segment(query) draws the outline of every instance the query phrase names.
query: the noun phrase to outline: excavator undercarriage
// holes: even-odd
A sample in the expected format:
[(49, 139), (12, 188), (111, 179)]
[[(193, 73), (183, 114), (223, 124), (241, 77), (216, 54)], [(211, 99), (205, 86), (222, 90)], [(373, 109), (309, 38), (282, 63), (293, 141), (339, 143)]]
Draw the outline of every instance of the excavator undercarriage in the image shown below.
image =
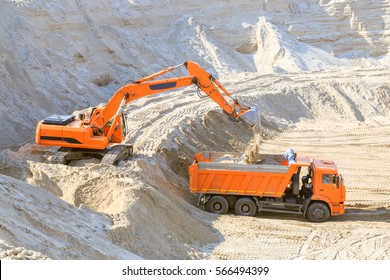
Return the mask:
[(62, 147), (54, 147), (46, 151), (44, 156), (47, 161), (51, 163), (62, 164), (67, 164), (72, 161), (86, 159), (95, 158), (101, 161), (101, 163), (115, 165), (121, 161), (125, 159), (130, 157), (133, 153), (133, 145), (129, 144), (114, 144), (116, 145), (109, 146), (104, 150), (72, 148)]

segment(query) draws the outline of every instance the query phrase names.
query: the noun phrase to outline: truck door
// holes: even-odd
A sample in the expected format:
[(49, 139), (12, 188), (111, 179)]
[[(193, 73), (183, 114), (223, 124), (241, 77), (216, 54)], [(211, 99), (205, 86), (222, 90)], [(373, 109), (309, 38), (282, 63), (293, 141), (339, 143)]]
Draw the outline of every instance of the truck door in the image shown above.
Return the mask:
[(321, 194), (326, 196), (331, 200), (332, 204), (339, 204), (342, 200), (341, 187), (339, 183), (339, 178), (337, 174), (322, 174), (322, 178), (321, 185), (319, 189)]

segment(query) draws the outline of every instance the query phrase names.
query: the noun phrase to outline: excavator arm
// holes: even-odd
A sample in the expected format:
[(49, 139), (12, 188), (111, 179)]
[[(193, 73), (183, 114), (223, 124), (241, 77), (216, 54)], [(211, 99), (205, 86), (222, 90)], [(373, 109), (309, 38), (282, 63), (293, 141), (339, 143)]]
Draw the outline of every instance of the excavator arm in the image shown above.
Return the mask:
[[(112, 118), (121, 114), (123, 106), (130, 102), (143, 97), (165, 91), (188, 86), (194, 84), (221, 107), (226, 113), (236, 119), (255, 109), (251, 108), (245, 108), (241, 106), (237, 100), (232, 98), (230, 93), (210, 74), (207, 72), (196, 63), (191, 61), (188, 61), (174, 67), (170, 67), (151, 75), (138, 80), (119, 89), (99, 113), (91, 116), (91, 125), (100, 129), (108, 123)], [(186, 67), (190, 75), (180, 77), (158, 80), (153, 80), (157, 77), (173, 71), (177, 68), (184, 65)], [(252, 126), (256, 124), (256, 120), (248, 119), (243, 119)], [(227, 97), (231, 101), (227, 102)]]
[[(191, 61), (189, 61), (184, 63), (190, 75), (196, 78), (196, 84), (205, 94), (216, 102), (225, 112), (231, 116), (236, 119), (250, 110), (250, 108), (243, 108), (237, 100), (232, 99), (231, 95), (212, 75), (207, 72), (196, 63)], [(231, 100), (231, 103), (227, 102), (227, 98)]]
[(194, 83), (193, 77), (179, 77), (168, 79), (144, 82), (140, 83), (136, 82), (126, 85), (119, 89), (115, 94), (108, 102), (104, 108), (97, 114), (91, 116), (91, 125), (98, 128), (102, 128), (110, 120), (117, 115), (121, 114), (124, 107), (128, 103), (143, 97), (156, 94), (162, 92), (179, 88), (189, 86)]

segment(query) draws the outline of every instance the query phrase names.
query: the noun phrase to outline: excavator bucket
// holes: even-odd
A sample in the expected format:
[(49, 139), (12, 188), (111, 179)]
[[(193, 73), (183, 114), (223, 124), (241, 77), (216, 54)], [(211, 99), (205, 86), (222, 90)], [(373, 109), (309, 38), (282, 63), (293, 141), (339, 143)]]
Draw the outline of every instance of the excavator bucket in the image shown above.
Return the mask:
[(248, 111), (241, 115), (240, 116), (244, 121), (255, 129), (259, 131), (261, 130), (261, 124), (260, 111), (258, 108), (254, 107), (252, 109), (251, 107)]

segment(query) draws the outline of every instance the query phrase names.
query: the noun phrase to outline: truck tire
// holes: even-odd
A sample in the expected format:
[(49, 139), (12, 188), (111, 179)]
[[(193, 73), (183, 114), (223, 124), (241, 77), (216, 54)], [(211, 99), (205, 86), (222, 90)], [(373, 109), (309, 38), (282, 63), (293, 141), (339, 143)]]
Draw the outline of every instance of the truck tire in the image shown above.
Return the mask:
[(321, 202), (315, 202), (311, 204), (310, 204), (307, 210), (307, 217), (309, 221), (314, 222), (324, 222), (328, 220), (330, 216), (330, 211), (327, 205)]
[(206, 205), (207, 211), (212, 213), (219, 214), (223, 214), (227, 213), (229, 207), (228, 204), (227, 200), (224, 197), (220, 196), (212, 196), (208, 201)]
[(236, 215), (247, 216), (253, 216), (255, 215), (257, 211), (257, 207), (253, 199), (245, 197), (243, 198), (238, 199), (235, 205), (235, 211)]

